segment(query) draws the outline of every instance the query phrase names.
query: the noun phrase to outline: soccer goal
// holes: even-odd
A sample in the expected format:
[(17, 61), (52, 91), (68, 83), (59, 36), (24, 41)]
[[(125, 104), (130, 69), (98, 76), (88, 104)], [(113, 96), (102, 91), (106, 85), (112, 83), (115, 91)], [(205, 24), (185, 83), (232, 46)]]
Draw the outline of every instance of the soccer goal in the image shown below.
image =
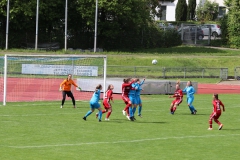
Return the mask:
[(82, 88), (81, 92), (73, 86), (72, 91), (76, 100), (90, 100), (92, 93), (97, 85), (100, 84), (103, 86), (103, 90), (104, 92), (106, 87), (107, 55), (16, 55), (6, 54), (4, 58), (3, 95), (3, 105), (6, 105), (6, 102), (19, 102), (24, 101), (28, 102), (35, 101), (48, 101), (61, 100), (63, 95), (59, 91), (59, 87), (62, 81), (67, 78), (67, 74), (72, 74), (72, 79)]

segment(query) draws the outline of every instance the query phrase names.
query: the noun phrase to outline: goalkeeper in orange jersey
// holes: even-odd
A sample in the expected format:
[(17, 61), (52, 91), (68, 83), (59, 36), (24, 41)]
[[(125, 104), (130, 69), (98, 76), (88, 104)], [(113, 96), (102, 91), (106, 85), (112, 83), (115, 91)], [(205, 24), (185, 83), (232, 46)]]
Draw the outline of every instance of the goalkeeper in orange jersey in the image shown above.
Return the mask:
[(75, 101), (75, 99), (71, 91), (71, 86), (73, 85), (81, 90), (81, 89), (72, 79), (72, 75), (70, 74), (69, 73), (67, 79), (64, 80), (60, 85), (59, 91), (62, 91), (62, 97), (63, 95), (62, 102), (60, 109), (61, 107), (62, 109), (66, 98), (66, 95), (72, 99), (73, 107), (76, 108)]
[(168, 97), (171, 98), (175, 98), (175, 100), (173, 100), (170, 106), (170, 113), (173, 114), (174, 114), (175, 110), (176, 112), (177, 106), (178, 106), (180, 105), (183, 99), (183, 94), (181, 89), (180, 88), (180, 82), (179, 80), (176, 84), (176, 89), (173, 96)]

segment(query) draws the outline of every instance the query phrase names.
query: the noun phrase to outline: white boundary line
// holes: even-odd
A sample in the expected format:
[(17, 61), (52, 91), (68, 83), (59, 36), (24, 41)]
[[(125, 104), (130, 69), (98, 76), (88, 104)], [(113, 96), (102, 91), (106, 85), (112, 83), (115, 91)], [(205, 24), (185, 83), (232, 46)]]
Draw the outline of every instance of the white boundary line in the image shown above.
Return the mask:
[[(143, 142), (148, 141), (164, 140), (173, 139), (180, 139), (197, 138), (204, 138), (217, 137), (234, 136), (240, 136), (240, 134), (230, 134), (228, 135), (210, 135), (194, 136), (190, 136), (172, 137), (165, 137), (159, 138), (141, 139), (133, 140), (123, 141), (105, 142), (88, 142), (84, 143), (68, 144), (60, 144), (46, 145), (42, 145), (24, 146), (8, 146), (6, 147), (13, 148), (17, 148), (21, 149), (30, 148), (40, 148), (57, 147), (74, 146), (90, 145), (107, 144), (127, 143)], [(211, 132), (210, 130), (209, 132)]]

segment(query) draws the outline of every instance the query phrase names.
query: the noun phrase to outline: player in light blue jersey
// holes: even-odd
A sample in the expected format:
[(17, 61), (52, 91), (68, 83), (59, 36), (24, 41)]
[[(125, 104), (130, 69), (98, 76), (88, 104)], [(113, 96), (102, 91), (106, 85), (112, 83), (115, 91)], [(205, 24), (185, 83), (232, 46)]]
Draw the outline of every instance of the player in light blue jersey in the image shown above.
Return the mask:
[(90, 101), (90, 109), (83, 118), (86, 122), (86, 119), (90, 114), (94, 112), (95, 109), (98, 109), (99, 110), (98, 117), (99, 122), (101, 122), (102, 115), (102, 111), (101, 107), (99, 103), (101, 90), (102, 90), (102, 85), (100, 84), (96, 86), (95, 92), (94, 92)]
[(137, 81), (136, 87), (137, 85), (136, 94), (136, 102), (138, 106), (138, 116), (142, 118), (141, 112), (142, 110), (142, 103), (140, 95), (142, 90), (144, 90), (140, 87), (144, 84), (145, 80), (145, 77), (141, 83), (140, 80), (140, 79), (135, 80)]
[(136, 120), (134, 116), (134, 114), (136, 110), (137, 105), (136, 98), (136, 91), (138, 87), (137, 88), (137, 84), (136, 82), (131, 84), (131, 88), (128, 94), (129, 98), (132, 103), (130, 107), (129, 108), (129, 119), (132, 121)]
[(189, 108), (191, 112), (191, 114), (196, 114), (197, 111), (192, 104), (194, 100), (195, 89), (194, 88), (192, 85), (192, 83), (193, 82), (189, 81), (188, 80), (187, 85), (183, 91), (182, 89), (183, 93), (186, 93), (187, 95), (187, 103)]

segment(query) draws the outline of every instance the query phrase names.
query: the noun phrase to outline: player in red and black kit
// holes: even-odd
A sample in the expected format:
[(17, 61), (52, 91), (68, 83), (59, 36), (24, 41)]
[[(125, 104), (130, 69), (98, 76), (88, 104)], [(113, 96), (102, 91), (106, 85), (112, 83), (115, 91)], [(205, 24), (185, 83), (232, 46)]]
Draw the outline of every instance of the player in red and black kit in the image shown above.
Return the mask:
[[(102, 114), (107, 112), (107, 114), (105, 120), (107, 121), (111, 120), (109, 118), (112, 112), (112, 107), (110, 101), (111, 99), (112, 103), (113, 101), (114, 103), (113, 98), (112, 96), (114, 87), (111, 83), (108, 87), (106, 93), (105, 91), (105, 95), (103, 101), (103, 105), (105, 109), (106, 110), (102, 110)], [(96, 118), (98, 118), (98, 112), (96, 115)]]
[(134, 84), (135, 80), (132, 80), (131, 82), (131, 78), (127, 78), (129, 79), (123, 79), (124, 84), (123, 82), (122, 87), (122, 98), (123, 100), (126, 105), (126, 106), (122, 112), (123, 112), (123, 115), (126, 115), (126, 111), (128, 116), (129, 114), (129, 108), (132, 104), (132, 103), (129, 98), (128, 96), (129, 92), (132, 87), (131, 86), (133, 82)]
[(218, 99), (218, 94), (213, 94), (213, 102), (212, 100), (213, 107), (213, 111), (211, 115), (210, 116), (209, 122), (209, 126), (208, 130), (212, 130), (212, 120), (214, 120), (219, 126), (218, 130), (221, 130), (223, 126), (223, 124), (218, 120), (221, 115), (221, 105), (224, 112), (225, 110), (224, 104), (220, 101), (222, 100)]
[(171, 98), (175, 98), (175, 100), (173, 100), (170, 106), (170, 113), (173, 114), (174, 114), (175, 110), (176, 112), (177, 106), (178, 106), (180, 105), (183, 99), (183, 94), (181, 89), (180, 88), (180, 83), (179, 80), (176, 84), (176, 89), (173, 96), (168, 97)]

